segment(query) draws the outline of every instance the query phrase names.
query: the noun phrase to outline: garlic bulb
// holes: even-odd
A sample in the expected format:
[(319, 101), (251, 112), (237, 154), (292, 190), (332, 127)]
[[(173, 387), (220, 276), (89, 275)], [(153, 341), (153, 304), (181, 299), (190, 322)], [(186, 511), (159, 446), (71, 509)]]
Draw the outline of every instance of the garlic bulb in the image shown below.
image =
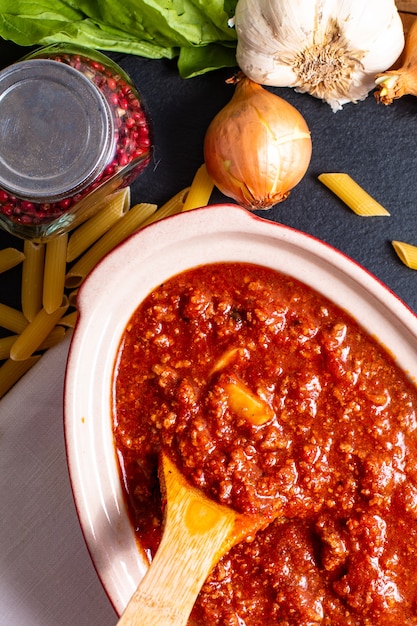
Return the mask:
[(328, 103), (334, 111), (341, 109), (344, 103), (362, 101), (375, 86), (375, 75), (386, 70), (399, 58), (404, 46), (404, 35), (402, 23), (394, 0), (238, 0), (234, 20), (237, 33), (237, 62), (241, 70), (252, 80), (261, 84), (279, 87), (295, 87), (297, 91), (306, 92)]

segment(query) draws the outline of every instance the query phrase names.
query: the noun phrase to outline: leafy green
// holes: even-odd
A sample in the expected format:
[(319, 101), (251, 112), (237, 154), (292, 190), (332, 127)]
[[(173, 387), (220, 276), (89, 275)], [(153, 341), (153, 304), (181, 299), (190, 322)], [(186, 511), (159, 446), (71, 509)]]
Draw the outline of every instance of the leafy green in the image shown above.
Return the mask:
[(178, 58), (178, 66), (181, 77), (188, 78), (214, 69), (235, 65), (236, 32), (228, 26), (228, 19), (233, 15), (237, 0), (33, 0), (0, 0), (0, 37), (22, 46), (41, 45), (58, 42), (71, 42), (97, 49), (134, 54), (149, 58)]

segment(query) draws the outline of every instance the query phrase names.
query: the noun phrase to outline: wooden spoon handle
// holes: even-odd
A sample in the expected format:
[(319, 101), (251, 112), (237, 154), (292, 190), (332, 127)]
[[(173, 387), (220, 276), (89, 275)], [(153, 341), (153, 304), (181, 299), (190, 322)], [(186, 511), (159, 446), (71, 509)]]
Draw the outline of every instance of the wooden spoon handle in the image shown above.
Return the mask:
[(179, 626), (186, 625), (196, 599), (204, 582), (213, 566), (217, 561), (228, 537), (233, 534), (236, 513), (232, 510), (214, 503), (188, 484), (178, 472), (168, 457), (164, 455), (162, 460), (167, 500), (164, 533), (159, 547), (150, 567), (119, 620), (118, 626)]

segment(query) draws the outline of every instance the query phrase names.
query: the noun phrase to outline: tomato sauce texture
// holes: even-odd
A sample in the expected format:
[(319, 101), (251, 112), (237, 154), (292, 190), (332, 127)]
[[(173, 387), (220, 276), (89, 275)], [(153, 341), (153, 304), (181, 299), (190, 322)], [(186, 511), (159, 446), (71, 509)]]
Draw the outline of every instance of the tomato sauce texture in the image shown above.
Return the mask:
[(280, 517), (253, 538), (233, 548), (212, 571), (197, 600), (192, 616), (194, 624), (232, 626), (311, 625), (404, 626), (417, 624), (417, 391), (388, 353), (345, 312), (301, 282), (274, 270), (252, 264), (222, 263), (195, 268), (177, 275), (153, 291), (140, 305), (125, 330), (115, 368), (113, 387), (113, 433), (129, 509), (140, 544), (151, 559), (160, 541), (162, 514), (157, 469), (160, 447), (166, 448), (189, 481), (215, 500), (243, 512), (280, 513)]

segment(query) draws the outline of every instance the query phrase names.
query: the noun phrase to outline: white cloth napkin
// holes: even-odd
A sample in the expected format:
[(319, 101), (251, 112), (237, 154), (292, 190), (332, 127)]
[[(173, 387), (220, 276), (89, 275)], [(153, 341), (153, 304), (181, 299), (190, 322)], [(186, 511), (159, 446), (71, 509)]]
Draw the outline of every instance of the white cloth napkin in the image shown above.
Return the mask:
[(63, 427), (63, 412), (62, 407), (64, 375), (70, 337), (46, 353), (39, 361), (0, 402), (0, 626), (115, 626), (117, 617), (98, 579), (84, 542), (73, 502), (66, 462)]

